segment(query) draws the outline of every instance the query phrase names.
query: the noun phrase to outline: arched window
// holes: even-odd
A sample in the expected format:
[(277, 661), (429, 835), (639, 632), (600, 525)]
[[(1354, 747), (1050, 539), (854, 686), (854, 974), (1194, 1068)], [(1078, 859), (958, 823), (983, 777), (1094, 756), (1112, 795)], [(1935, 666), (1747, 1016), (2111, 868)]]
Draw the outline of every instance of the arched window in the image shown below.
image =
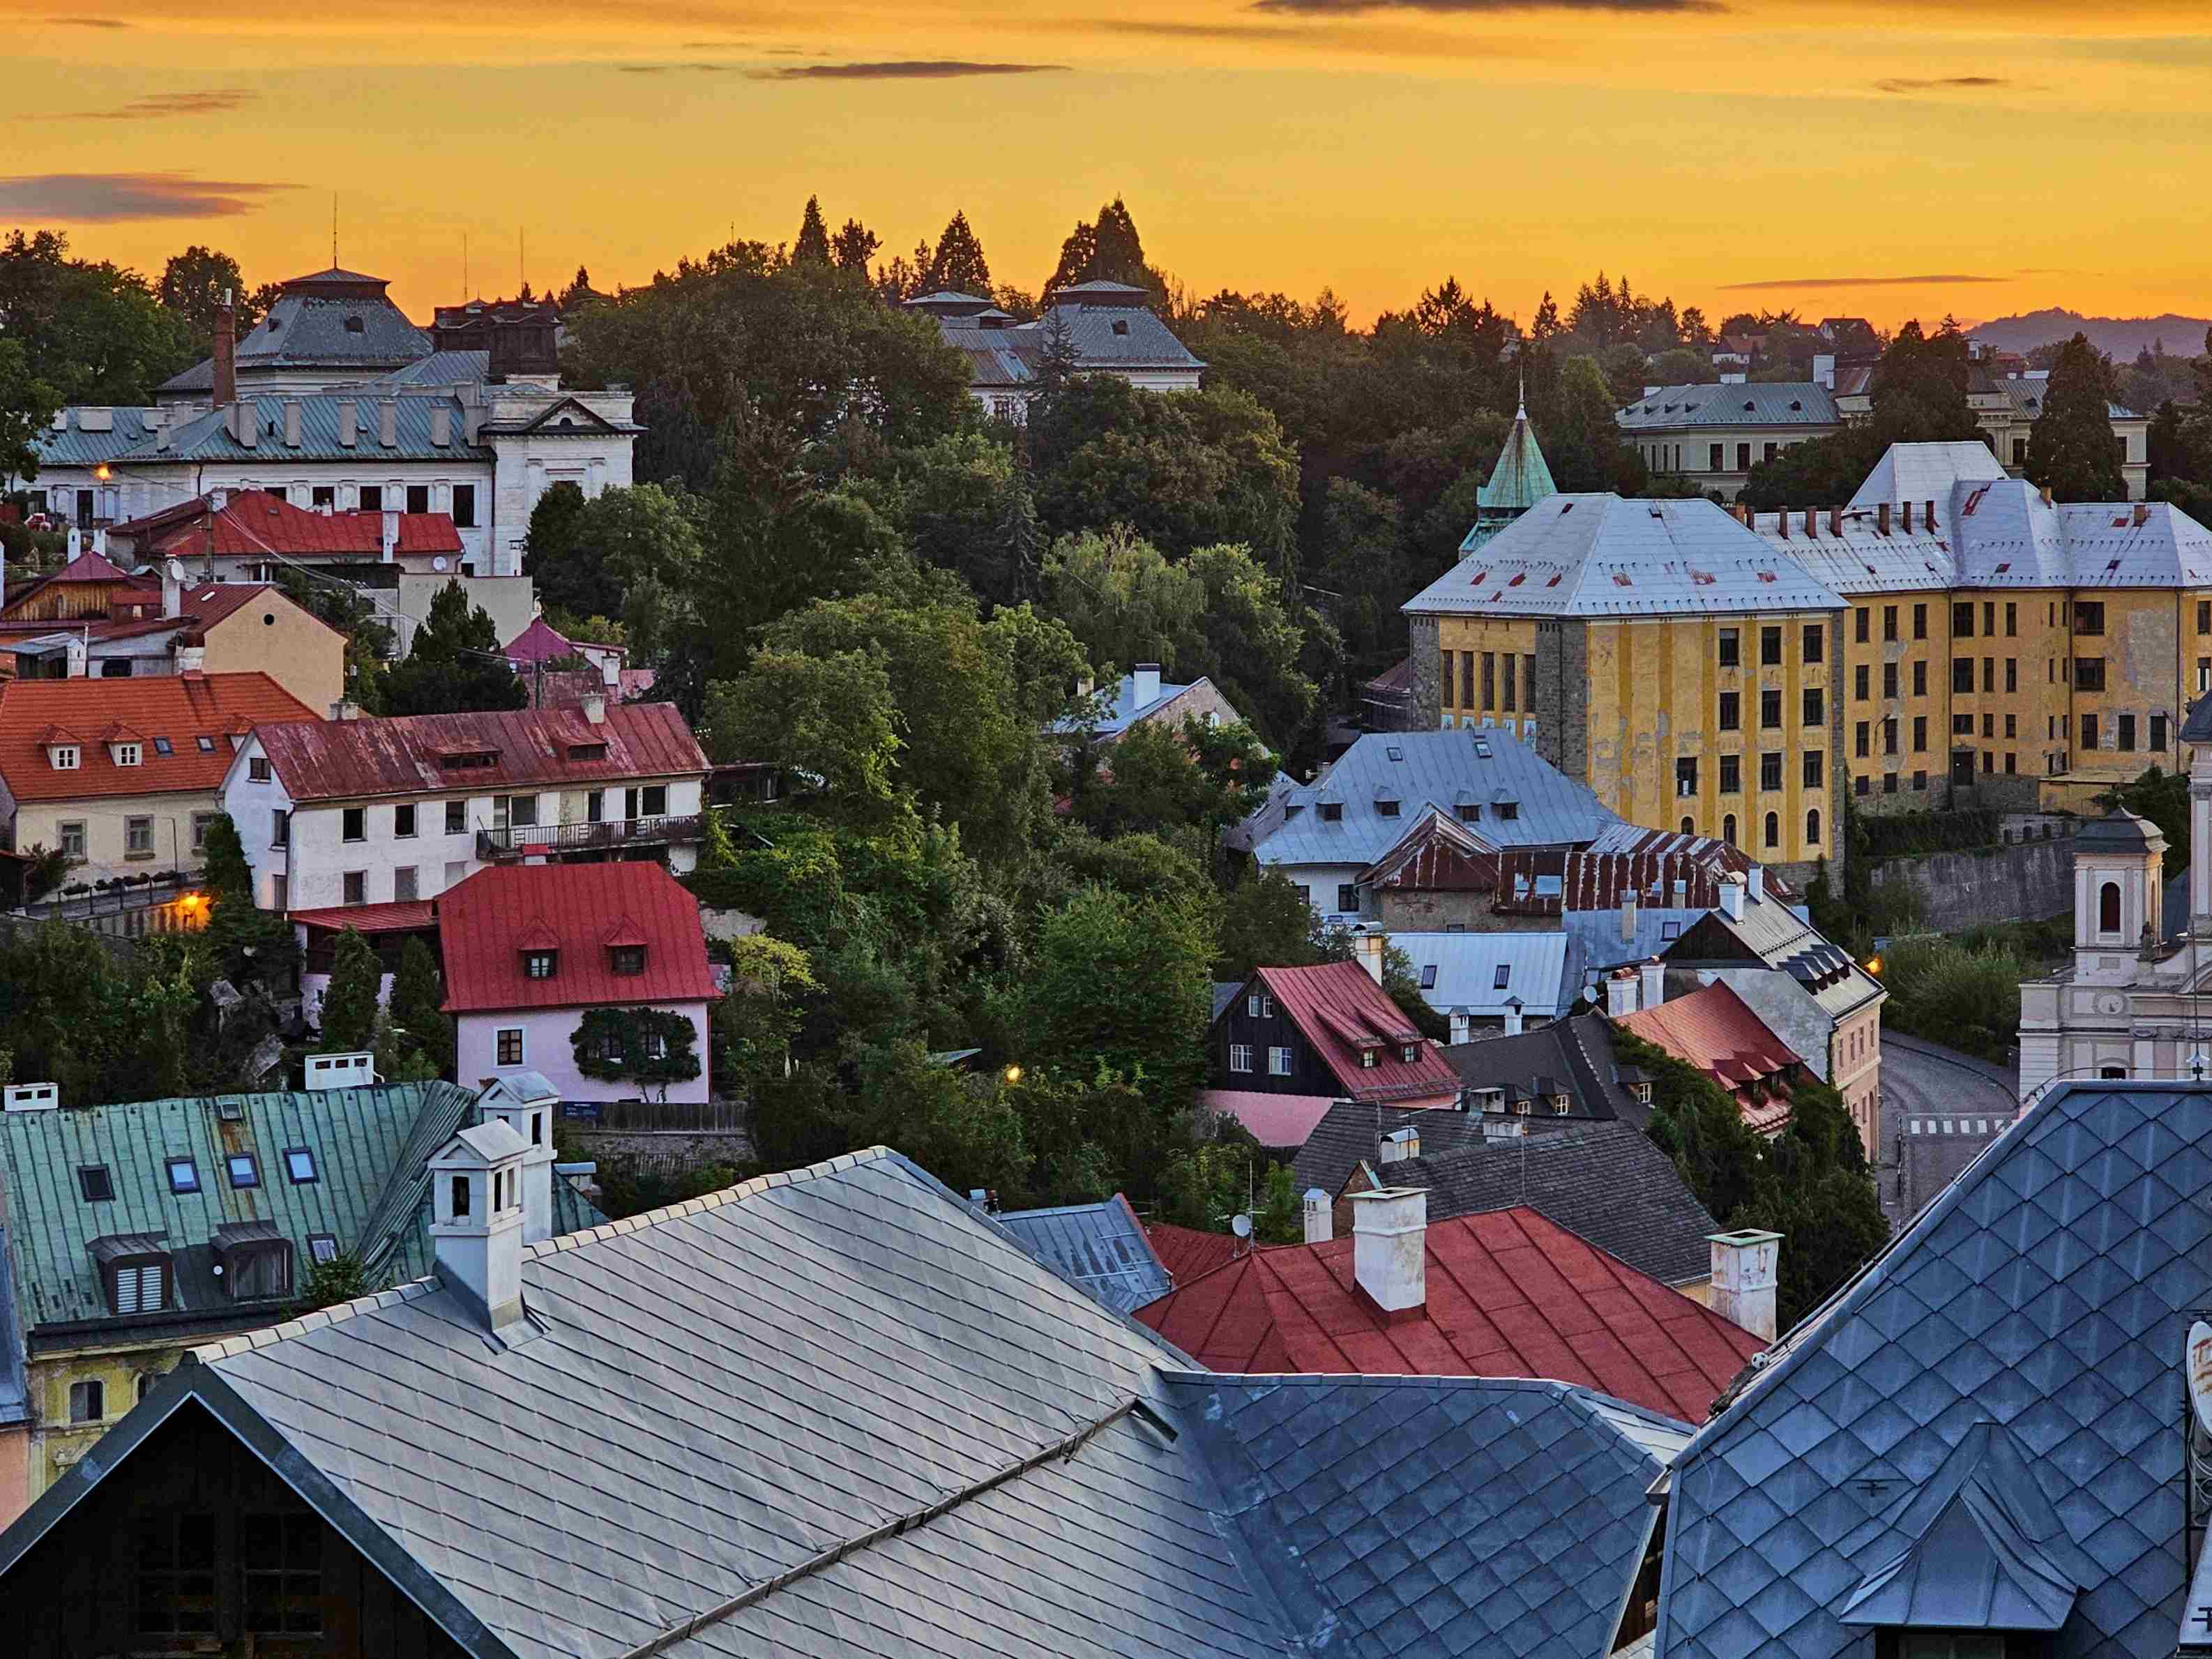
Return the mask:
[(1693, 821), (1692, 817), (1686, 816), (1681, 819), (1680, 827), (1680, 832), (1686, 836), (1695, 834)]
[(1732, 813), (1724, 817), (1723, 827), (1723, 838), (1725, 843), (1731, 847), (1735, 846), (1737, 838), (1736, 818)]
[(1808, 845), (1819, 845), (1820, 839), (1820, 813), (1816, 808), (1808, 811), (1806, 820), (1806, 840)]
[(1765, 815), (1764, 826), (1765, 847), (1771, 848), (1777, 847), (1779, 842), (1779, 823), (1778, 814), (1770, 811)]
[(2121, 931), (2121, 890), (2118, 883), (2108, 881), (2102, 884), (2100, 891), (2099, 909), (2099, 929), (2100, 933), (2117, 933)]

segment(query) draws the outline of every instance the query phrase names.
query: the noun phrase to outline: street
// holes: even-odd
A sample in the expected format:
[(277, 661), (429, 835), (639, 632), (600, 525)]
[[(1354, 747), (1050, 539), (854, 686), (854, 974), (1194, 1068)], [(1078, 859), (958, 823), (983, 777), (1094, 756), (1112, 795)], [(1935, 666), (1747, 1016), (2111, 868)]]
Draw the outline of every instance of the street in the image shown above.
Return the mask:
[(2004, 1068), (1887, 1030), (1882, 1037), (1881, 1126), (1876, 1173), (1883, 1208), (1894, 1232), (1906, 1224), (2010, 1122), (2018, 1107), (2014, 1085)]

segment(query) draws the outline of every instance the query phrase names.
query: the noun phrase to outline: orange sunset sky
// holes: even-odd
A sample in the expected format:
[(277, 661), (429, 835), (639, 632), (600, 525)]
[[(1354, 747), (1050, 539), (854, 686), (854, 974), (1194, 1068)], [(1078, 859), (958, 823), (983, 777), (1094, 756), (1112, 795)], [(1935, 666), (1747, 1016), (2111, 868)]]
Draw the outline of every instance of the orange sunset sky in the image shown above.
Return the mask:
[(580, 264), (606, 289), (736, 235), (788, 240), (811, 191), (835, 224), (857, 215), (901, 252), (964, 208), (1000, 280), (1037, 286), (1070, 225), (1117, 192), (1127, 198), (1153, 261), (1193, 289), (1335, 289), (1362, 320), (1450, 273), (1526, 322), (1545, 288), (1567, 291), (1601, 267), (1709, 313), (1792, 305), (1810, 314), (1980, 319), (2051, 304), (2119, 315), (2205, 310), (2212, 288), (2212, 7), (2159, 0), (1627, 0), (1547, 4), (1465, 0), (1387, 6), (1355, 0), (916, 0), (803, 7), (762, 0), (479, 0), (327, 6), (255, 0), (182, 8), (173, 0), (0, 0), (13, 71), (0, 123), (0, 224), (64, 228), (77, 252), (148, 269), (191, 240), (230, 251), (256, 283), (326, 264), (335, 193), (342, 263), (392, 278), (396, 299), (416, 315), (462, 295), (465, 236), (475, 291), (512, 291), (520, 231), (533, 284), (563, 283)]

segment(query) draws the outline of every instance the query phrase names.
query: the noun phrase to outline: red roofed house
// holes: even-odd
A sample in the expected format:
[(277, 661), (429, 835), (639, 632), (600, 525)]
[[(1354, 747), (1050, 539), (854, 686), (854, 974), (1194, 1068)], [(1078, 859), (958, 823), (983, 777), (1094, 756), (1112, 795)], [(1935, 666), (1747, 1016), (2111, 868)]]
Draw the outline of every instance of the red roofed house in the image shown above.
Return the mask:
[(264, 673), (190, 674), (128, 678), (14, 680), (0, 696), (0, 815), (12, 850), (61, 849), (85, 869), (77, 879), (199, 868), (205, 828), (222, 809), (222, 780), (246, 735), (262, 722), (294, 721), (316, 725), (314, 712)]
[[(538, 616), (502, 647), (505, 656), (531, 691), (531, 706), (543, 708), (573, 701), (589, 692), (601, 692), (611, 698), (629, 699), (650, 690), (658, 678), (653, 670), (628, 668), (626, 647), (594, 641), (570, 640)], [(578, 661), (588, 665), (588, 671), (558, 665)]]
[(544, 1074), (566, 1101), (639, 1098), (636, 1082), (586, 1077), (578, 1066), (576, 1036), (584, 1014), (597, 1008), (652, 1008), (679, 1014), (694, 1026), (699, 1072), (696, 1079), (654, 1088), (656, 1099), (700, 1103), (709, 1099), (708, 1008), (719, 994), (708, 959), (696, 901), (665, 871), (650, 863), (508, 866), (483, 870), (446, 894), (436, 906), (448, 1012), (456, 1021), (457, 1077), (478, 1080), (530, 1070)]
[(228, 582), (270, 580), (285, 562), (395, 564), (412, 574), (473, 574), (453, 514), (426, 510), (412, 511), (392, 508), (337, 510), (326, 504), (296, 506), (281, 495), (261, 489), (218, 490), (109, 529), (111, 540), (146, 564), (176, 557), (192, 575)]
[[(1134, 1316), (1209, 1370), (1226, 1372), (1533, 1377), (1584, 1385), (1693, 1425), (1704, 1421), (1716, 1399), (1766, 1344), (1759, 1334), (1640, 1273), (1525, 1206), (1428, 1224), (1425, 1189), (1389, 1188), (1353, 1195), (1352, 1237), (1333, 1238), (1326, 1205), (1308, 1212), (1315, 1242), (1252, 1250), (1194, 1275), (1177, 1272), (1176, 1288)], [(1750, 1251), (1760, 1277), (1747, 1285), (1739, 1316), (1772, 1328), (1772, 1234), (1747, 1234), (1716, 1243), (1716, 1281), (1742, 1266), (1723, 1254)], [(1155, 1229), (1155, 1245), (1173, 1273), (1182, 1253), (1161, 1246)]]
[[(1653, 1006), (1619, 1015), (1615, 1025), (1705, 1073), (1737, 1101), (1747, 1123), (1765, 1135), (1778, 1136), (1787, 1125), (1791, 1113), (1790, 1088), (1808, 1076), (1798, 1055), (1760, 1019), (1759, 1016), (1727, 984), (1714, 984)], [(1616, 969), (1609, 984), (1634, 984), (1638, 976), (1632, 969)]]
[(1335, 1100), (1348, 1098), (1406, 1107), (1449, 1107), (1459, 1098), (1459, 1076), (1381, 987), (1382, 937), (1361, 934), (1359, 960), (1302, 968), (1261, 967), (1214, 1020), (1208, 1036), (1210, 1083), (1200, 1099), (1206, 1108), (1237, 1117), (1264, 1146), (1297, 1148)]
[(222, 791), (253, 871), (258, 903), (279, 910), (413, 902), (434, 898), (488, 864), (647, 859), (687, 872), (696, 864), (708, 763), (680, 712), (668, 703), (617, 704), (595, 696), (574, 707), (265, 725), (233, 759)]

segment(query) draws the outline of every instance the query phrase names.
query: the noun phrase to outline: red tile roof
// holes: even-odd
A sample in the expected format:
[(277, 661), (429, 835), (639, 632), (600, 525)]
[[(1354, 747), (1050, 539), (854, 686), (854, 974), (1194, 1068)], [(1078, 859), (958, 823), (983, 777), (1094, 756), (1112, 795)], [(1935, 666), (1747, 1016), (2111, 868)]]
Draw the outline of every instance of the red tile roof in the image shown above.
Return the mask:
[[(704, 777), (709, 764), (679, 711), (668, 703), (608, 703), (603, 725), (590, 724), (579, 707), (276, 725), (258, 733), (276, 776), (295, 801), (306, 802), (466, 788), (474, 793), (504, 786), (604, 783), (634, 779)], [(456, 771), (442, 764), (441, 756), (496, 754), (494, 765)], [(574, 758), (571, 749), (605, 746), (601, 758)]]
[[(312, 712), (264, 672), (12, 681), (0, 697), (0, 773), (17, 800), (77, 799), (209, 791), (219, 789), (234, 755), (228, 735), (274, 721), (318, 725)], [(42, 746), (43, 735), (54, 726), (83, 735), (78, 769), (55, 771)], [(117, 767), (107, 752), (104, 733), (118, 726), (143, 734), (146, 739), (140, 766)], [(157, 754), (153, 739), (168, 738), (172, 754)], [(202, 750), (201, 737), (213, 739), (212, 750)]]
[(1796, 1076), (1799, 1058), (1728, 985), (1717, 983), (1617, 1020), (1618, 1026), (1704, 1072), (1737, 1099), (1750, 1125), (1765, 1133), (1777, 1133), (1787, 1123), (1790, 1105), (1785, 1092), (1778, 1097), (1766, 1080)]
[(1352, 1238), (1263, 1249), (1189, 1280), (1134, 1316), (1210, 1370), (1242, 1374), (1278, 1372), (1546, 1378), (1588, 1387), (1692, 1424), (1703, 1422), (1716, 1399), (1763, 1346), (1749, 1333), (1524, 1206), (1428, 1224), (1423, 1308), (1392, 1320), (1355, 1287)]
[[(1340, 962), (1302, 968), (1261, 967), (1255, 973), (1348, 1095), (1355, 1099), (1408, 1104), (1438, 1097), (1455, 1100), (1460, 1085), (1456, 1072), (1420, 1035), (1407, 1016), (1357, 962)], [(1379, 1049), (1379, 1063), (1370, 1068), (1361, 1064), (1362, 1048)], [(1416, 1058), (1410, 1062), (1401, 1058), (1401, 1048), (1415, 1044)]]
[[(696, 900), (657, 863), (624, 863), (494, 866), (481, 871), (446, 892), (437, 902), (449, 1012), (704, 1001), (719, 995), (708, 959)], [(646, 945), (645, 969), (640, 975), (613, 974), (607, 935), (623, 927), (634, 929)], [(556, 970), (550, 979), (530, 980), (522, 972), (524, 943), (532, 949), (558, 951)]]
[(1228, 1234), (1216, 1234), (1155, 1221), (1144, 1228), (1156, 1255), (1178, 1285), (1218, 1268), (1251, 1249), (1249, 1243)]
[(437, 925), (437, 902), (423, 900), (291, 910), (287, 918), (293, 922), (337, 932), (349, 927), (364, 935), (431, 929)]
[[(221, 510), (208, 509), (179, 522), (162, 526), (149, 520), (148, 558), (206, 556), (251, 557), (274, 553), (293, 557), (381, 558), (384, 514), (380, 511), (353, 510), (325, 513), (297, 507), (265, 491), (248, 490), (233, 494)], [(408, 555), (454, 554), (462, 550), (462, 542), (449, 514), (400, 513), (398, 551)]]

